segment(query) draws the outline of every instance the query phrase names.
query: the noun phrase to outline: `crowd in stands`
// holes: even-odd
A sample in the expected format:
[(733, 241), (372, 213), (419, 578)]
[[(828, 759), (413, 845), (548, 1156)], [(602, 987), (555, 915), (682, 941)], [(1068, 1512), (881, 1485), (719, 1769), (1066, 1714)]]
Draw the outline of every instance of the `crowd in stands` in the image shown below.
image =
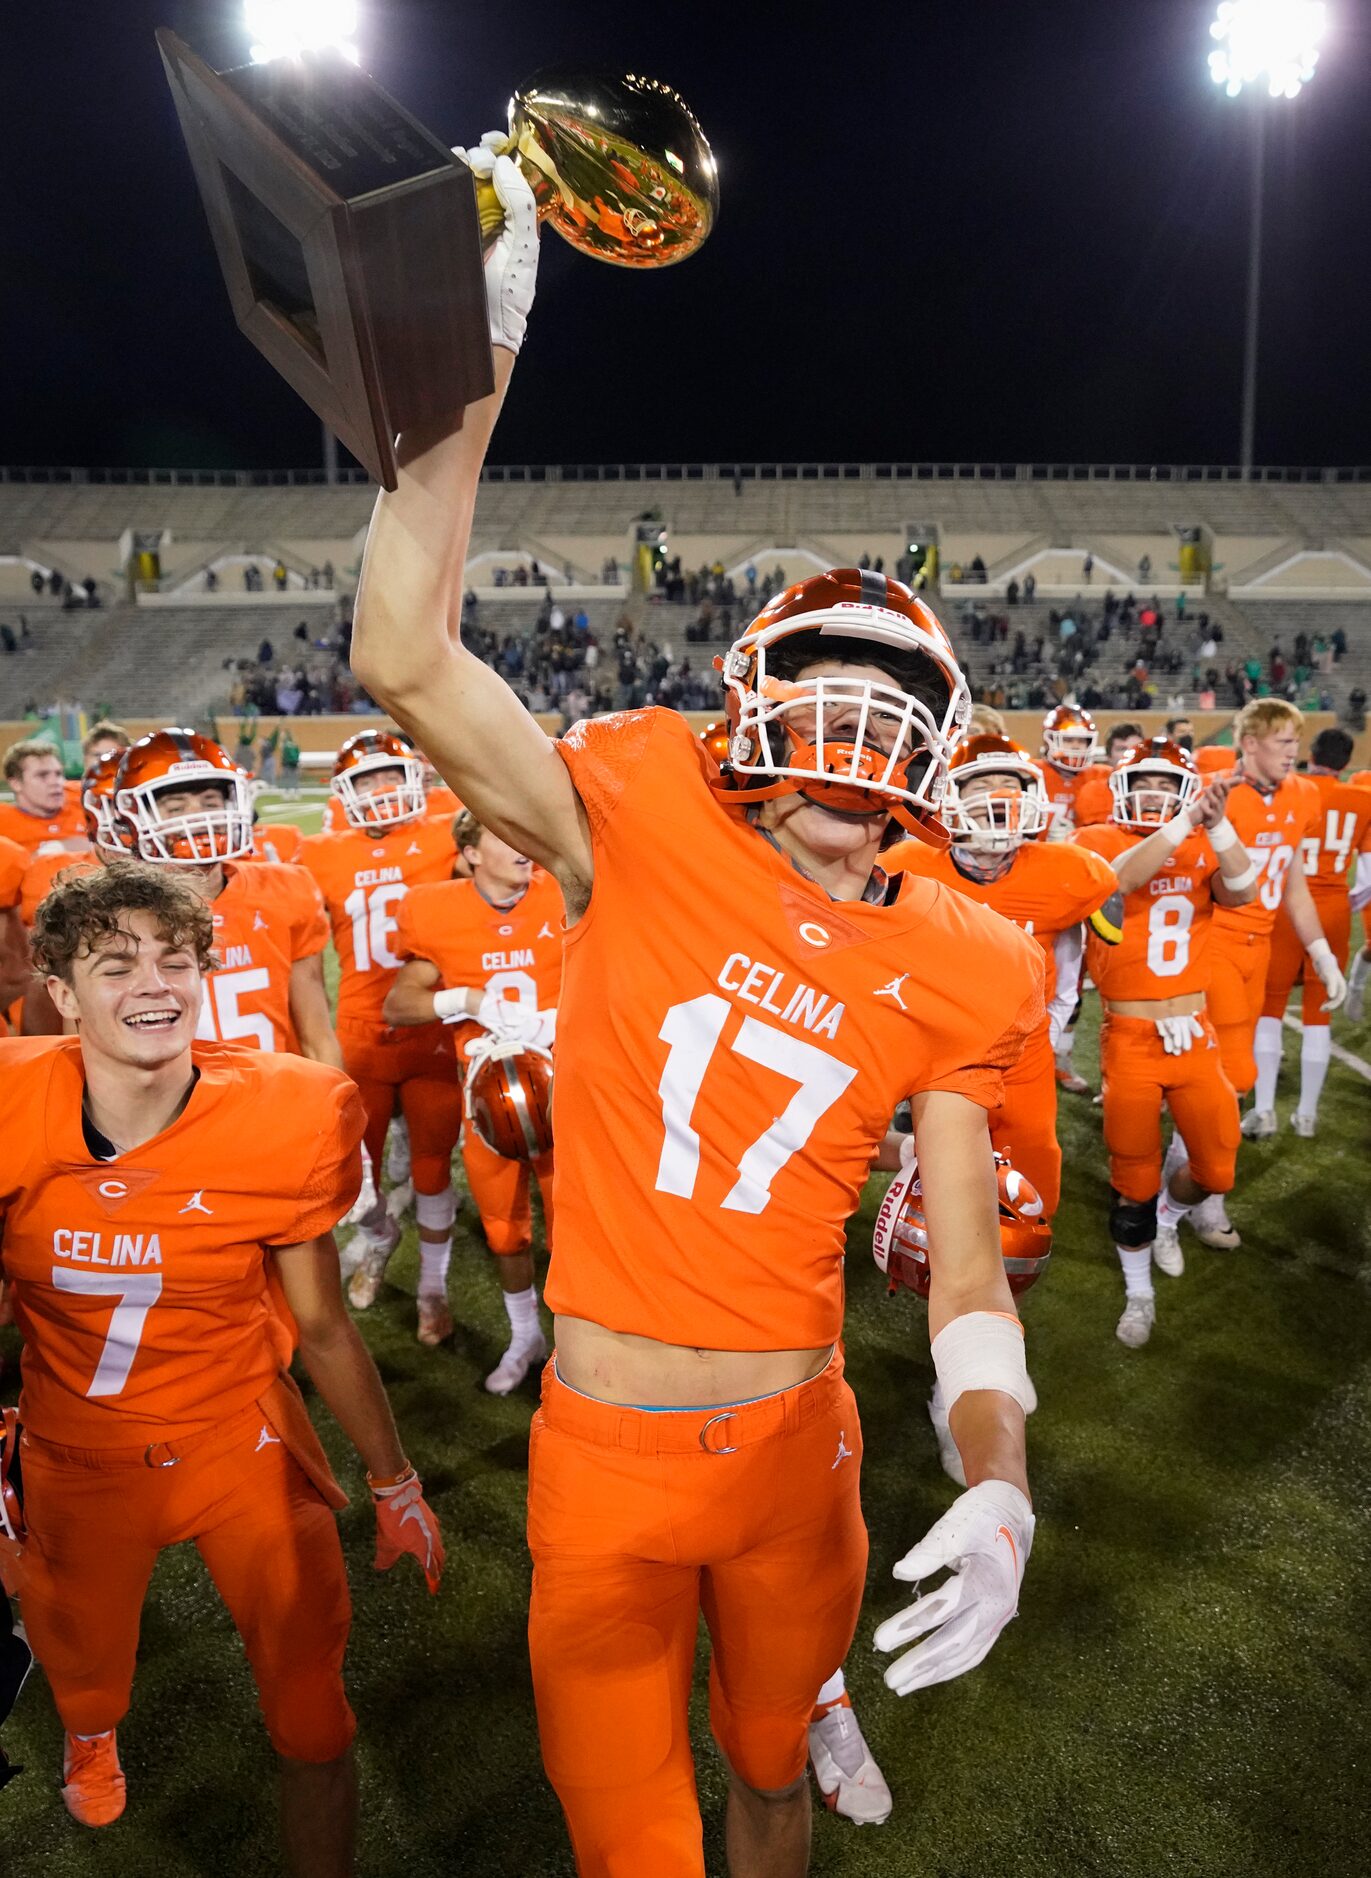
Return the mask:
[(1033, 635), (1014, 629), (1010, 611), (993, 612), (968, 600), (960, 610), (960, 630), (967, 642), (997, 648), (974, 690), (979, 700), (1001, 709), (1045, 708), (1069, 695), (1088, 709), (1180, 708), (1191, 696), (1199, 709), (1240, 708), (1253, 697), (1279, 696), (1309, 710), (1335, 708), (1333, 694), (1324, 682), (1347, 648), (1341, 628), (1327, 638), (1298, 634), (1289, 656), (1274, 642), (1266, 661), (1223, 659), (1224, 627), (1205, 612), (1189, 615), (1184, 591), (1176, 598), (1170, 618), (1156, 595), (1144, 600), (1108, 590), (1097, 607), (1087, 607), (1078, 593), (1073, 603), (1049, 611), (1046, 630)]
[[(307, 590), (333, 591), (336, 572), (331, 561), (326, 560), (321, 567), (312, 566), (306, 575), (296, 575), (296, 584)], [(242, 585), (245, 592), (256, 593), (266, 590), (262, 570), (257, 561), (246, 561), (241, 568)], [(270, 572), (272, 586), (276, 592), (286, 592), (291, 582), (291, 573), (284, 562), (277, 559)], [(206, 592), (217, 592), (220, 588), (220, 575), (217, 566), (211, 565), (204, 570), (203, 587)]]
[(550, 598), (545, 598), (530, 633), (497, 632), (482, 625), (477, 597), (468, 591), (464, 601), (463, 638), (470, 650), (503, 676), (530, 709), (536, 712), (560, 712), (567, 725), (583, 717), (655, 703), (683, 710), (711, 709), (719, 700), (718, 682), (710, 659), (675, 658), (670, 642), (648, 639), (625, 611), (619, 616), (609, 642), (602, 645), (583, 608), (571, 614)]

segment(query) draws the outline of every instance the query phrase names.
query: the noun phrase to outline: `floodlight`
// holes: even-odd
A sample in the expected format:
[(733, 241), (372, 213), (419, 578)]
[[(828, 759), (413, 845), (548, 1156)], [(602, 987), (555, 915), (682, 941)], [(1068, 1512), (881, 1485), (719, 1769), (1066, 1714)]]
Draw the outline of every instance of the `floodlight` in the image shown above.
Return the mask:
[(1208, 55), (1212, 80), (1223, 86), (1229, 96), (1238, 96), (1245, 87), (1264, 81), (1271, 97), (1294, 98), (1313, 75), (1326, 29), (1326, 8), (1321, 0), (1222, 0), (1209, 33), (1219, 46)]
[(359, 21), (356, 0), (244, 0), (245, 23), (253, 40), (250, 51), (254, 63), (265, 63), (274, 59), (327, 48), (339, 50), (356, 65), (360, 57), (353, 39)]

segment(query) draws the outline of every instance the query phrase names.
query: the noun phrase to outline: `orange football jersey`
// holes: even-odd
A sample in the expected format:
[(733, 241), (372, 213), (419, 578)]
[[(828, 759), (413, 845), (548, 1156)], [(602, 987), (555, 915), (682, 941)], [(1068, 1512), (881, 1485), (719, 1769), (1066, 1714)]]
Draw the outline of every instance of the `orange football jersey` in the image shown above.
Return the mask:
[(1234, 746), (1202, 745), (1194, 750), (1193, 754), (1196, 765), (1203, 778), (1209, 780), (1236, 767), (1238, 754)]
[(1301, 842), (1301, 866), (1315, 896), (1337, 897), (1346, 893), (1348, 872), (1356, 856), (1371, 853), (1371, 792), (1324, 771), (1303, 778), (1319, 795), (1319, 808), (1315, 829)]
[(938, 852), (914, 839), (894, 845), (881, 856), (883, 866), (939, 881), (988, 907), (1038, 939), (1046, 960), (1045, 994), (1049, 1002), (1056, 991), (1054, 940), (1060, 933), (1082, 923), (1117, 890), (1117, 882), (1108, 862), (1072, 843), (1041, 844), (1027, 841), (1017, 850), (1012, 867), (997, 880), (982, 882), (964, 876), (957, 868), (950, 851)]
[(247, 858), (291, 865), (301, 863), (304, 836), (298, 825), (285, 822), (258, 823), (253, 829), (253, 855)]
[(424, 818), (377, 831), (356, 830), (305, 838), (304, 863), (316, 880), (326, 904), (341, 969), (337, 1009), (337, 1025), (374, 1033), (387, 1028), (381, 1018), (385, 997), (404, 959), (394, 948), (399, 906), (412, 886), (450, 879), (456, 850), (447, 824)]
[(1044, 757), (1036, 759), (1042, 774), (1051, 809), (1051, 817), (1045, 837), (1050, 842), (1065, 841), (1080, 822), (1080, 800), (1082, 792), (1086, 791), (1086, 808), (1090, 807), (1097, 784), (1103, 786), (1106, 803), (1110, 802), (1108, 787), (1109, 769), (1103, 765), (1092, 765), (1081, 771), (1061, 771)]
[(359, 1188), (363, 1111), (356, 1088), (341, 1072), (300, 1058), (197, 1042), (191, 1049), (200, 1076), (181, 1115), (159, 1136), (110, 1162), (92, 1159), (82, 1129), (83, 1067), (77, 1038), (0, 1039), (0, 1132), (7, 1146), (0, 1182), (0, 1258), (23, 1338), (21, 1414), (26, 1425), (46, 1439), (83, 1448), (126, 1448), (215, 1427), (257, 1399), (276, 1379), (279, 1363), (265, 1288), (264, 1248), (299, 1243), (328, 1233), (349, 1209)]
[(449, 821), (462, 811), (463, 806), (456, 794), (446, 785), (438, 784), (426, 791), (426, 815), (431, 818), (441, 818), (446, 817)]
[(197, 1035), (201, 1040), (244, 1043), (261, 1050), (298, 1052), (299, 1044), (290, 1013), (290, 980), (293, 963), (320, 953), (327, 943), (329, 927), (323, 901), (313, 877), (303, 868), (266, 862), (225, 864), (226, 886), (212, 904), (215, 951), (221, 964), (204, 979), (204, 998)]
[(1109, 779), (1112, 772), (1105, 766), (1097, 766), (1086, 772), (1077, 791), (1074, 807), (1074, 824), (1077, 829), (1101, 824), (1110, 820), (1113, 812), (1113, 796)]
[(1285, 889), (1287, 872), (1306, 839), (1318, 834), (1320, 798), (1310, 779), (1291, 773), (1269, 797), (1244, 780), (1239, 780), (1227, 796), (1226, 815), (1246, 848), (1259, 876), (1255, 898), (1240, 908), (1215, 908), (1215, 934), (1267, 935), (1272, 931)]
[(23, 881), (31, 859), (28, 852), (18, 844), (4, 837), (0, 837), (0, 909), (7, 909), (21, 905), (23, 894)]
[(1350, 785), (1363, 789), (1371, 788), (1371, 769), (1354, 772), (1348, 779)]
[[(400, 904), (395, 949), (403, 959), (422, 958), (436, 966), (443, 987), (474, 987), (523, 1004), (533, 1011), (556, 1009), (560, 991), (564, 908), (560, 889), (551, 875), (535, 867), (523, 898), (510, 908), (499, 908), (486, 901), (469, 879), (414, 886)], [(463, 1045), (477, 1031), (474, 1023), (451, 1026), (460, 1059)]]
[(964, 896), (912, 875), (896, 876), (880, 903), (836, 902), (709, 788), (710, 759), (681, 716), (650, 707), (576, 725), (557, 746), (588, 814), (594, 861), (593, 899), (565, 940), (553, 1117), (557, 1146), (557, 1231), (546, 1296), (552, 1310), (677, 1344), (748, 1350), (819, 1347), (841, 1335), (845, 1230), (897, 1102), (915, 1091), (956, 1091), (989, 1110), (1003, 1100), (1003, 1076), (1043, 1017), (1041, 952), (1029, 939)]
[[(1185, 839), (1151, 881), (1126, 895), (1121, 942), (1112, 946), (1087, 933), (1087, 965), (1092, 977), (1104, 998), (1116, 1000), (1162, 1000), (1207, 990), (1209, 974), (1206, 956), (1215, 906), (1210, 885), (1219, 863), (1206, 835), (1198, 830)], [(1075, 845), (1113, 862), (1147, 839), (1111, 823), (1079, 831)]]
[(349, 832), (352, 826), (338, 797), (330, 795), (324, 804), (320, 827), (322, 833), (340, 833)]
[(32, 815), (12, 802), (0, 803), (0, 835), (14, 842), (32, 855), (49, 844), (77, 840), (84, 842), (87, 837), (85, 816), (78, 797), (74, 799), (69, 795), (58, 813), (51, 818)]
[(53, 851), (34, 854), (28, 861), (23, 878), (20, 906), (22, 920), (26, 926), (31, 926), (38, 907), (58, 878), (71, 871), (84, 873), (101, 864), (92, 852), (83, 853), (58, 849)]

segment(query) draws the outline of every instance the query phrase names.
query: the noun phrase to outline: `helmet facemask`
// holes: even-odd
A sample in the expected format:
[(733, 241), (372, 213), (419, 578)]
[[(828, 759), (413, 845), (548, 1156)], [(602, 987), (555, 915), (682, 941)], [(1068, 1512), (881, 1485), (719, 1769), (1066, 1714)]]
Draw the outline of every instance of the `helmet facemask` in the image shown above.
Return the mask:
[(988, 855), (1010, 855), (1026, 841), (1042, 834), (1049, 824), (1051, 809), (1041, 777), (1029, 768), (972, 764), (962, 765), (952, 774), (947, 815), (954, 845)]
[(1200, 778), (1175, 765), (1155, 760), (1126, 763), (1111, 773), (1109, 783), (1114, 802), (1113, 818), (1116, 823), (1133, 831), (1152, 831), (1171, 821), (1192, 804), (1200, 792)]
[[(253, 851), (251, 795), (244, 775), (194, 760), (172, 766), (170, 773), (138, 786), (116, 790), (110, 827), (112, 841), (118, 843), (117, 817), (127, 818), (135, 831), (137, 857), (151, 863), (203, 867), (250, 855)], [(212, 788), (221, 792), (222, 808), (205, 808), (165, 817), (160, 806), (161, 797)], [(109, 852), (126, 852), (118, 844)]]
[[(351, 825), (365, 830), (382, 830), (414, 820), (426, 813), (424, 765), (417, 756), (403, 757), (387, 752), (361, 758), (347, 769), (333, 777), (331, 787)], [(378, 771), (401, 771), (402, 781), (391, 788), (362, 791), (355, 786), (359, 777)]]
[[(888, 633), (850, 615), (875, 609), (853, 608), (811, 613), (799, 629), (786, 619), (741, 638), (722, 663), (731, 732), (728, 763), (735, 798), (758, 800), (791, 792), (832, 813), (863, 818), (885, 813), (922, 838), (945, 846), (947, 836), (938, 819), (946, 795), (948, 760), (971, 707), (965, 683), (950, 655), (899, 614)], [(890, 674), (882, 679), (840, 671), (802, 676), (813, 665), (838, 662), (873, 666)]]
[(1095, 731), (1083, 728), (1044, 731), (1043, 737), (1044, 755), (1057, 769), (1067, 773), (1079, 773), (1090, 767), (1095, 760), (1098, 750), (1098, 742)]

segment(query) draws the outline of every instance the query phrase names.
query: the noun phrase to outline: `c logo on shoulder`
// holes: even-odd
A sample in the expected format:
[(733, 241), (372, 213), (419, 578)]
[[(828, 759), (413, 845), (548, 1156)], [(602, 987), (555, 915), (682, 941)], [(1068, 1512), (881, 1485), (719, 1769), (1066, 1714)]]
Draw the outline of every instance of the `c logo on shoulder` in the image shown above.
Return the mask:
[(501, 924), (497, 930), (501, 936), (509, 936), (516, 930), (512, 924)]
[(830, 935), (823, 927), (814, 922), (806, 922), (800, 924), (798, 928), (799, 936), (812, 946), (819, 947), (827, 946), (830, 942)]
[(109, 1199), (124, 1198), (128, 1196), (129, 1190), (126, 1184), (118, 1180), (108, 1180), (99, 1183), (98, 1192), (101, 1196)]

